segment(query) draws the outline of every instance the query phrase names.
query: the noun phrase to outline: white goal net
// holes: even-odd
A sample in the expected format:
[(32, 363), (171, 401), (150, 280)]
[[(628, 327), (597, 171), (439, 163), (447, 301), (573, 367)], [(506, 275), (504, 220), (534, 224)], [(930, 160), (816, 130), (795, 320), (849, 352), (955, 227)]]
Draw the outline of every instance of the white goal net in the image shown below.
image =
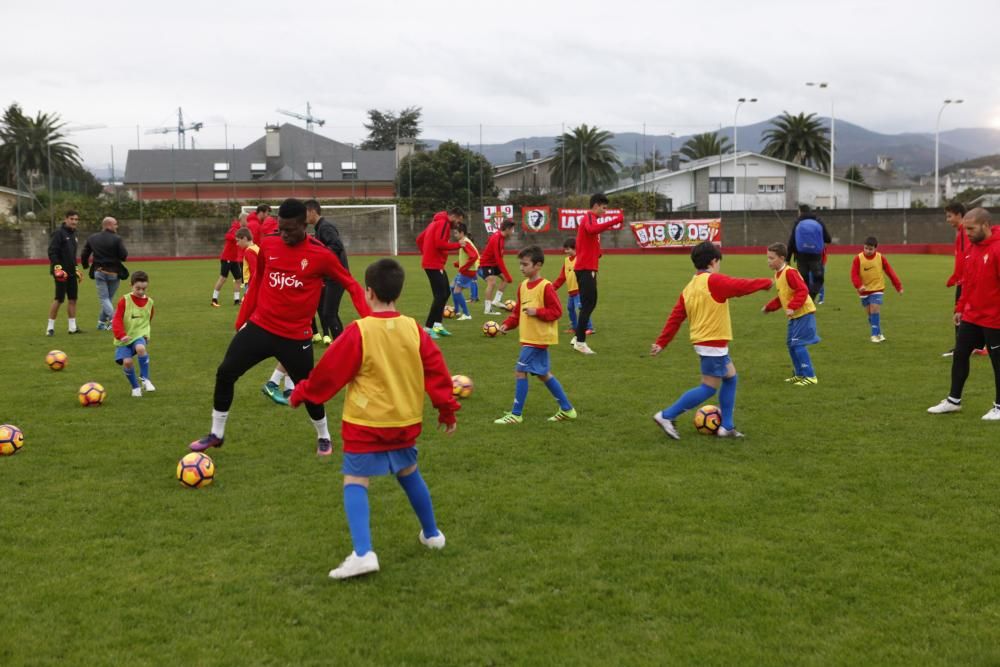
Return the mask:
[[(321, 205), (322, 216), (336, 225), (349, 256), (353, 254), (362, 255), (388, 255), (397, 256), (399, 251), (397, 209), (395, 204), (374, 205)], [(272, 208), (272, 215), (276, 216), (280, 202), (267, 202)], [(255, 206), (241, 206), (242, 213), (249, 213), (256, 210)]]

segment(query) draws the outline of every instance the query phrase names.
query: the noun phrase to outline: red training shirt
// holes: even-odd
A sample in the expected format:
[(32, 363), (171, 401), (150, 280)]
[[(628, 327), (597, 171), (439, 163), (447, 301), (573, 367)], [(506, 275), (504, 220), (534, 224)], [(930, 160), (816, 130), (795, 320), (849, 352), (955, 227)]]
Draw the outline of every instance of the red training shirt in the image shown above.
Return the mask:
[(961, 279), (962, 293), (954, 311), (960, 314), (963, 321), (989, 328), (1000, 329), (1000, 226), (993, 226), (991, 235), (979, 243), (970, 243), (964, 261), (963, 273)]
[(498, 231), (490, 236), (484, 249), (481, 257), (480, 266), (493, 267), (499, 268), (505, 282), (509, 283), (513, 282), (512, 278), (505, 264), (503, 256), (505, 247), (505, 239), (502, 232)]
[(964, 259), (971, 242), (968, 238), (967, 233), (963, 225), (960, 225), (956, 231), (956, 235), (954, 245), (954, 256), (955, 256), (953, 272), (946, 282), (946, 286), (950, 287), (961, 284), (961, 280), (964, 268)]
[(610, 216), (603, 222), (599, 222), (597, 217), (592, 212), (588, 212), (578, 227), (576, 242), (576, 256), (575, 271), (598, 271), (601, 253), (600, 234), (613, 226), (623, 222), (623, 217), (619, 215)]
[(443, 270), (447, 261), (449, 251), (458, 249), (460, 245), (456, 242), (451, 242), (451, 225), (446, 211), (440, 211), (434, 215), (433, 219), (423, 231), (416, 237), (416, 242), (422, 253), (421, 267), (425, 269), (432, 269)]
[[(786, 272), (786, 282), (793, 291), (794, 295), (786, 307), (795, 310), (803, 306), (809, 295), (808, 287), (798, 270), (787, 265), (783, 268), (775, 273), (775, 284), (780, 277), (782, 272)], [(765, 305), (765, 312), (771, 312), (781, 309), (781, 304), (780, 297), (776, 297)]]
[(460, 266), (457, 261), (454, 264), (461, 275), (472, 278), (476, 278), (476, 269), (474, 268), (476, 261), (480, 259), (480, 254), (473, 244), (470, 242), (463, 247), (467, 257), (466, 263)]
[(242, 262), (243, 257), (243, 253), (236, 243), (235, 233), (241, 226), (240, 220), (234, 220), (231, 225), (224, 238), (224, 244), (223, 249), (219, 257), (220, 260), (232, 262)]
[[(884, 255), (882, 255), (882, 267), (885, 274), (890, 280), (895, 289), (899, 292), (902, 290), (902, 285), (900, 280), (888, 262)], [(861, 275), (860, 264), (860, 259), (856, 254), (852, 262), (851, 273), (851, 277), (852, 283), (856, 289), (860, 289), (864, 283)], [(867, 290), (862, 290), (859, 295), (866, 296), (874, 292)]]

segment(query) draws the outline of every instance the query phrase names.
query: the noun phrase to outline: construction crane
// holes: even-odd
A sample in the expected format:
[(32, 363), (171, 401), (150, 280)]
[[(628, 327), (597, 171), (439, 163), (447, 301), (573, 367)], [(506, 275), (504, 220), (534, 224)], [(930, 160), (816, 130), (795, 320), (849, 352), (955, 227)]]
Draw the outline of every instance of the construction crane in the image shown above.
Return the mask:
[[(147, 130), (145, 134), (167, 134), (173, 132), (177, 132), (178, 138), (178, 147), (182, 149), (186, 148), (185, 134), (187, 130), (198, 132), (204, 125), (202, 122), (195, 122), (185, 126), (184, 122), (182, 108), (178, 107), (178, 123), (176, 127), (164, 127)], [(192, 136), (192, 147), (194, 141)]]
[(313, 130), (313, 125), (315, 124), (321, 127), (325, 124), (325, 120), (314, 117), (311, 112), (311, 106), (308, 101), (306, 104), (306, 114), (304, 115), (290, 111), (281, 109), (277, 109), (277, 112), (295, 118), (306, 121), (306, 130), (312, 132)]

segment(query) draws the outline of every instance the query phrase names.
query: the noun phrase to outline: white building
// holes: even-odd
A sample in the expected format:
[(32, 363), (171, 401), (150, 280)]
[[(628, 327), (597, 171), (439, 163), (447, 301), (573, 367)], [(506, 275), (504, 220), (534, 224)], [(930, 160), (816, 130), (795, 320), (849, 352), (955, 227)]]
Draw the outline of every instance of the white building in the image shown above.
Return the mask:
[(834, 181), (834, 195), (831, 207), (829, 174), (804, 166), (749, 151), (742, 151), (735, 155), (715, 156), (685, 163), (677, 171), (661, 170), (644, 175), (637, 181), (630, 178), (606, 192), (611, 193), (632, 191), (653, 192), (667, 199), (671, 210), (693, 209), (716, 211), (770, 210), (791, 210), (804, 203), (814, 208), (872, 208), (874, 188), (869, 185), (854, 183), (838, 177)]

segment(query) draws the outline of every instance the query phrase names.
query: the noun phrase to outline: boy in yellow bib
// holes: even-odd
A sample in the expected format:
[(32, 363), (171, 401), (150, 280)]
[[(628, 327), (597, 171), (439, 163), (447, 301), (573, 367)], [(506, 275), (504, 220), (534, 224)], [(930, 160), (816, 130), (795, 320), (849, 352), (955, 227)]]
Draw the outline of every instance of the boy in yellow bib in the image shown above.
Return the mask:
[(851, 279), (861, 298), (861, 303), (867, 313), (871, 331), (871, 343), (880, 343), (885, 340), (880, 323), (880, 307), (882, 303), (885, 286), (885, 277), (888, 276), (898, 293), (903, 294), (902, 284), (884, 256), (876, 250), (878, 242), (876, 237), (872, 236), (865, 240), (863, 251), (854, 258), (851, 271)]
[(767, 265), (775, 272), (775, 279), (778, 295), (762, 308), (763, 313), (773, 312), (783, 308), (788, 321), (787, 343), (793, 366), (793, 375), (785, 381), (791, 382), (798, 386), (816, 385), (818, 382), (807, 347), (820, 342), (816, 327), (815, 314), (816, 308), (809, 294), (807, 284), (797, 269), (787, 266), (787, 246), (781, 242), (771, 244), (767, 249)]
[[(143, 389), (148, 393), (156, 390), (149, 378), (149, 363), (148, 346), (151, 322), (154, 312), (152, 299), (145, 294), (148, 288), (148, 274), (143, 271), (135, 271), (131, 276), (131, 293), (120, 299), (112, 320), (112, 330), (114, 334), (116, 350), (115, 361), (121, 366), (132, 388), (131, 396), (141, 398)], [(138, 357), (141, 378), (136, 377), (133, 358)]]
[(521, 352), (515, 368), (515, 400), (511, 410), (493, 422), (498, 425), (511, 424), (520, 424), (529, 387), (528, 376), (533, 374), (542, 381), (559, 403), (559, 411), (548, 420), (554, 422), (576, 419), (577, 413), (569, 401), (560, 383), (551, 373), (548, 346), (558, 344), (558, 321), (562, 314), (562, 308), (557, 294), (551, 283), (540, 276), (544, 261), (544, 254), (540, 247), (532, 246), (522, 250), (518, 255), (520, 269), (525, 279), (518, 288), (516, 305), (511, 314), (499, 327), (502, 334), (520, 326)]
[(720, 273), (722, 253), (713, 243), (705, 241), (692, 248), (691, 258), (697, 272), (681, 293), (660, 335), (651, 347), (650, 356), (657, 356), (674, 337), (685, 319), (689, 319), (690, 339), (700, 359), (702, 381), (700, 385), (687, 391), (674, 404), (653, 414), (653, 419), (669, 437), (680, 440), (675, 421), (679, 415), (699, 405), (719, 391), (722, 423), (716, 434), (720, 437), (744, 437), (734, 426), (734, 417), (737, 376), (735, 367), (729, 356), (729, 343), (733, 338), (728, 302), (729, 298), (748, 295), (757, 291), (770, 289), (774, 282), (770, 279), (748, 279), (734, 278)]

